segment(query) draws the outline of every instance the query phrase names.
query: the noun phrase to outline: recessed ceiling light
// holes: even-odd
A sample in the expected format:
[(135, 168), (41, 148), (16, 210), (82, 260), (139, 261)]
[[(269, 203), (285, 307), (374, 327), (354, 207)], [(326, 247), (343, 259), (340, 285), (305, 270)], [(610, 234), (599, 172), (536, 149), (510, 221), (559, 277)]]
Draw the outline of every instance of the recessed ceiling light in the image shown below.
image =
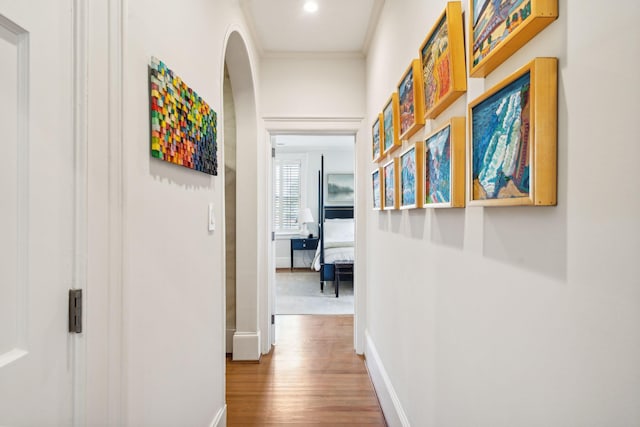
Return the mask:
[(315, 1), (311, 0), (307, 0), (304, 4), (304, 10), (309, 13), (315, 13), (318, 9), (318, 3)]

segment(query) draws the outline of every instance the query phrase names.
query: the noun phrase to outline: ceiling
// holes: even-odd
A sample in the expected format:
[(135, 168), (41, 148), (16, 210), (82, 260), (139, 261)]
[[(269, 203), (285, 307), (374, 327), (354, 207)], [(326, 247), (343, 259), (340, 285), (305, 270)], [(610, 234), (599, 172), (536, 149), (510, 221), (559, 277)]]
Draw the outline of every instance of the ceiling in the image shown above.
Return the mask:
[(303, 8), (305, 0), (240, 0), (241, 6), (259, 51), (264, 56), (283, 54), (354, 54), (361, 55), (365, 53), (380, 13), (384, 0), (316, 0), (319, 9), (314, 13), (305, 12)]

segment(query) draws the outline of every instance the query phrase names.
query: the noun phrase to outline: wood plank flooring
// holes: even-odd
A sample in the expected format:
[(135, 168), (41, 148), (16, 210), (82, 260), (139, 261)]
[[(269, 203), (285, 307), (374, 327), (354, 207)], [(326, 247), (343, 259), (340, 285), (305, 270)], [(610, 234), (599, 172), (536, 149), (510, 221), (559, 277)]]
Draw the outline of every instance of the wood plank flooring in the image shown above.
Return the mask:
[(243, 426), (387, 426), (365, 367), (363, 358), (355, 354), (353, 347), (353, 316), (313, 316), (284, 315), (276, 317), (277, 333), (277, 344), (270, 354), (263, 357), (260, 363), (237, 363), (227, 359), (227, 422), (228, 427)]

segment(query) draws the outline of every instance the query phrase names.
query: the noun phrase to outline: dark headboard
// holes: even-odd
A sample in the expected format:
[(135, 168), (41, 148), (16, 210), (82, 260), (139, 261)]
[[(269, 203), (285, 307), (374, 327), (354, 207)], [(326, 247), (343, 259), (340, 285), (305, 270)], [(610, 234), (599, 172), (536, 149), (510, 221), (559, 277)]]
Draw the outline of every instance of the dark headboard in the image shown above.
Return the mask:
[(353, 206), (324, 206), (324, 219), (350, 218), (354, 218), (354, 211)]

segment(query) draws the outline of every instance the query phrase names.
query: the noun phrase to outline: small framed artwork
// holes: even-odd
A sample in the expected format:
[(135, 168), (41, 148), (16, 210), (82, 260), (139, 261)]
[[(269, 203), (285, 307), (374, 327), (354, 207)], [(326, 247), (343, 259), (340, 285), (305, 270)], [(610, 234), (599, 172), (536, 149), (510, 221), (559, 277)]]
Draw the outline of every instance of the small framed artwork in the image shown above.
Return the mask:
[(425, 122), (424, 117), (424, 107), (422, 75), (419, 59), (413, 59), (411, 64), (405, 72), (397, 87), (399, 96), (399, 116), (400, 126), (399, 128), (400, 140), (404, 140), (409, 138), (423, 126)]
[(397, 92), (393, 94), (386, 104), (383, 110), (382, 138), (383, 148), (382, 156), (384, 156), (401, 146), (401, 141), (399, 138), (399, 101)]
[(499, 206), (512, 205), (556, 205), (557, 145), (557, 58), (536, 58), (469, 104), (470, 143), (469, 148), (469, 205)]
[(353, 173), (328, 173), (326, 177), (326, 204), (331, 205), (353, 205), (354, 201), (354, 177)]
[(419, 51), (424, 91), (424, 113), (426, 119), (434, 119), (449, 106), (467, 90), (463, 26), (461, 5), (459, 1), (449, 2), (421, 46)]
[(421, 174), (422, 152), (422, 144), (418, 143), (413, 145), (402, 153), (399, 158), (400, 178), (400, 194), (400, 209), (408, 209), (420, 207), (422, 205), (420, 196), (422, 187), (420, 178)]
[(471, 35), (469, 47), (470, 77), (484, 77), (492, 71), (558, 17), (558, 0), (470, 0), (469, 34)]
[(383, 121), (383, 117), (380, 113), (377, 118), (372, 127), (372, 161), (378, 161), (381, 157), (382, 152), (381, 139), (382, 130), (381, 128)]
[(397, 157), (392, 159), (382, 167), (383, 177), (383, 210), (390, 210), (399, 209), (398, 187), (399, 189), (398, 170), (399, 160)]
[(453, 117), (446, 124), (427, 137), (424, 143), (425, 147), (423, 168), (424, 172), (423, 178), (424, 188), (423, 199), (425, 208), (456, 208), (465, 206), (465, 117)]
[(382, 206), (381, 202), (382, 200), (382, 191), (381, 182), (382, 168), (378, 168), (372, 172), (372, 180), (373, 210), (381, 210)]

